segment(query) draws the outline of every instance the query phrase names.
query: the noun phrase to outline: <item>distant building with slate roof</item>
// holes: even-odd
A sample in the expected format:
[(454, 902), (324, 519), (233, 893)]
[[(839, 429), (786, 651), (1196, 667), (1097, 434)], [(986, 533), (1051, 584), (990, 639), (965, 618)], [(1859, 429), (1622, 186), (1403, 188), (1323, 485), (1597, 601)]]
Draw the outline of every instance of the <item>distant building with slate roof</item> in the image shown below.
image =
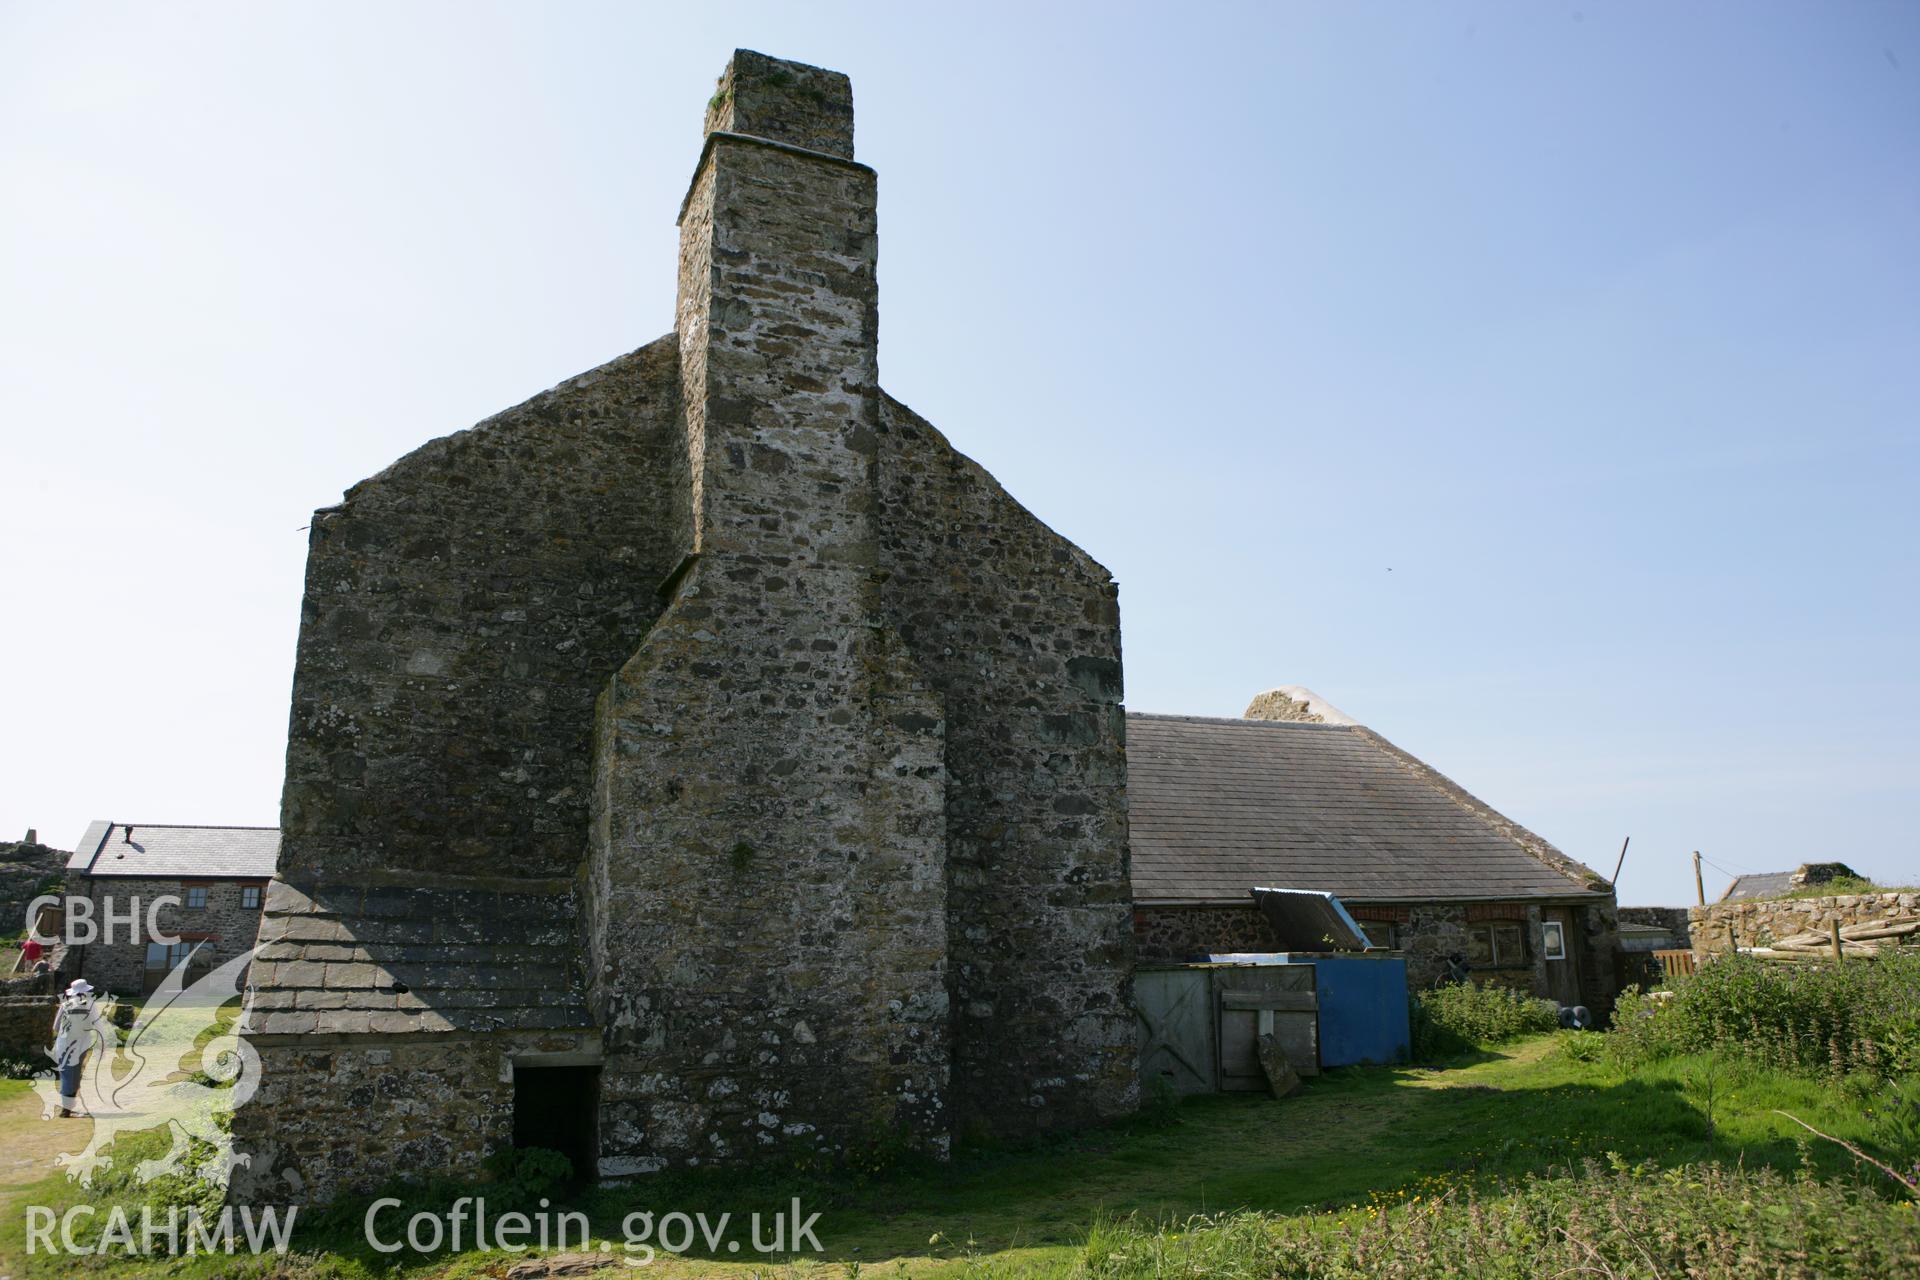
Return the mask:
[(1752, 873), (1739, 875), (1731, 883), (1718, 901), (1755, 901), (1783, 897), (1810, 887), (1816, 887), (1836, 879), (1862, 879), (1843, 862), (1803, 863), (1796, 870), (1770, 873)]
[[(96, 821), (90, 825), (67, 862), (68, 936), (77, 939), (62, 971), (76, 973), (106, 993), (133, 996), (152, 991), (173, 968), (186, 961), (195, 976), (255, 946), (266, 888), (275, 872), (281, 833), (273, 827), (197, 826)], [(87, 910), (94, 940), (78, 942), (87, 932), (77, 917)]]
[(1316, 890), (1336, 894), (1377, 945), (1406, 951), (1412, 983), (1426, 987), (1448, 971), (1448, 957), (1461, 956), (1476, 980), (1496, 982), (1575, 1004), (1606, 1008), (1614, 995), (1618, 939), (1614, 890), (1601, 876), (1307, 690), (1293, 687), (1260, 694), (1242, 719), (1132, 713), (1128, 717), (1131, 866), (1138, 958), (1143, 965), (1188, 961), (1209, 954), (1283, 949), (1251, 898), (1254, 887)]

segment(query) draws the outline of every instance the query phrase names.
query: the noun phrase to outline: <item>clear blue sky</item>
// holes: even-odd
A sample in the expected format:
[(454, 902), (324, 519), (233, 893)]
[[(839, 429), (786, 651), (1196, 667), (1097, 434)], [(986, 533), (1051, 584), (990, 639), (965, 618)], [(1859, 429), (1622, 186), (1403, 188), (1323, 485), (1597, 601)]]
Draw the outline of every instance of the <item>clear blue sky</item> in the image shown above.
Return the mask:
[(854, 77), (860, 156), (881, 172), (883, 380), (1120, 578), (1132, 708), (1230, 715), (1269, 685), (1304, 683), (1605, 873), (1629, 833), (1624, 902), (1686, 901), (1693, 848), (1726, 867), (1772, 869), (1835, 856), (1883, 879), (1920, 879), (1920, 514), (1920, 4), (1623, 4), (1155, 4), (0, 5), (0, 834), (72, 843), (88, 819), (274, 823), (309, 512), (397, 456), (670, 330), (676, 213), (714, 77), (735, 45), (832, 66)]

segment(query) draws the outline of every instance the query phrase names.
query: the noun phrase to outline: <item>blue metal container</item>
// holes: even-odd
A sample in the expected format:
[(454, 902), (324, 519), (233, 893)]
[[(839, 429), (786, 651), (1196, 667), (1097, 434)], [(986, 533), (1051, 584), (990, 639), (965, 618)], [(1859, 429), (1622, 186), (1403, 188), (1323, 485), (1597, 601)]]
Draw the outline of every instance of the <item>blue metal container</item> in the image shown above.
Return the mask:
[(1316, 971), (1320, 1065), (1324, 1067), (1402, 1062), (1410, 1057), (1410, 1028), (1405, 956), (1380, 952), (1362, 953), (1283, 952), (1211, 956), (1212, 961), (1248, 964), (1314, 964)]

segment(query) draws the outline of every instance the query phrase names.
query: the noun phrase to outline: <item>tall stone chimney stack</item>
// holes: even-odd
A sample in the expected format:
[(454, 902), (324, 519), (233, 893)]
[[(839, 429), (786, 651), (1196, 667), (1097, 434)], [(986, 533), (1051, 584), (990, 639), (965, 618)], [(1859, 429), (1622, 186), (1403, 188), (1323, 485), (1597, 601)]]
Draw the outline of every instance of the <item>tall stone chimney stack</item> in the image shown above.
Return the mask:
[[(817, 563), (872, 561), (870, 520), (878, 417), (876, 184), (874, 171), (853, 161), (852, 86), (845, 75), (737, 50), (708, 109), (706, 141), (682, 212), (677, 317), (693, 491), (694, 551), (750, 551), (777, 543), (779, 552)], [(793, 509), (798, 498), (812, 505), (830, 490), (841, 508), (832, 522)], [(708, 483), (721, 470), (726, 483)]]
[(944, 706), (887, 618), (879, 574), (875, 173), (852, 160), (852, 91), (845, 75), (738, 51), (707, 111), (708, 132), (681, 215), (677, 335), (691, 487), (691, 559), (671, 580), (668, 606), (600, 702), (586, 900), (590, 1006), (606, 1037), (600, 1171), (618, 1177), (681, 1161), (746, 1159), (774, 1144), (835, 1153), (900, 1139), (944, 1151), (950, 1134)]

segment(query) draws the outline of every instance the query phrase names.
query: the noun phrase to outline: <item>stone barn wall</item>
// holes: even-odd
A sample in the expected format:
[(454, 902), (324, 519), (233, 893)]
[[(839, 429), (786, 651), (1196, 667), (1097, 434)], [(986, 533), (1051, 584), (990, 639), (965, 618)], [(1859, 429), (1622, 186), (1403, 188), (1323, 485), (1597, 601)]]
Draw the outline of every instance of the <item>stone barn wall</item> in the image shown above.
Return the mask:
[(581, 1054), (586, 1047), (580, 1034), (556, 1033), (464, 1037), (356, 1036), (256, 1044), (262, 1063), (261, 1085), (251, 1101), (235, 1113), (236, 1131), (253, 1116), (271, 1116), (272, 1171), (236, 1170), (235, 1186), (257, 1188), (258, 1198), (298, 1203), (324, 1199), (343, 1188), (369, 1189), (390, 1179), (456, 1169), (474, 1173), (488, 1156), (513, 1144), (513, 1059), (542, 1054)]
[[(1345, 904), (1363, 927), (1372, 922), (1389, 922), (1395, 925), (1397, 948), (1407, 956), (1409, 990), (1427, 989), (1448, 973), (1447, 956), (1468, 951), (1468, 930), (1476, 923), (1506, 919), (1525, 926), (1528, 955), (1522, 964), (1472, 967), (1473, 981), (1545, 996), (1549, 989), (1541, 926), (1541, 906), (1529, 904), (1477, 903), (1370, 904), (1354, 902)], [(1150, 964), (1189, 961), (1209, 953), (1277, 951), (1281, 945), (1256, 907), (1228, 904), (1217, 906), (1139, 906), (1133, 913), (1139, 963)], [(1611, 1008), (1618, 988), (1615, 957), (1618, 935), (1612, 904), (1575, 906), (1569, 945), (1578, 946), (1583, 1000), (1602, 1016)]]
[(56, 974), (12, 978), (0, 983), (0, 1069), (50, 1071), (52, 1064), (46, 1053), (53, 1045), (52, 1025), (57, 999)]

